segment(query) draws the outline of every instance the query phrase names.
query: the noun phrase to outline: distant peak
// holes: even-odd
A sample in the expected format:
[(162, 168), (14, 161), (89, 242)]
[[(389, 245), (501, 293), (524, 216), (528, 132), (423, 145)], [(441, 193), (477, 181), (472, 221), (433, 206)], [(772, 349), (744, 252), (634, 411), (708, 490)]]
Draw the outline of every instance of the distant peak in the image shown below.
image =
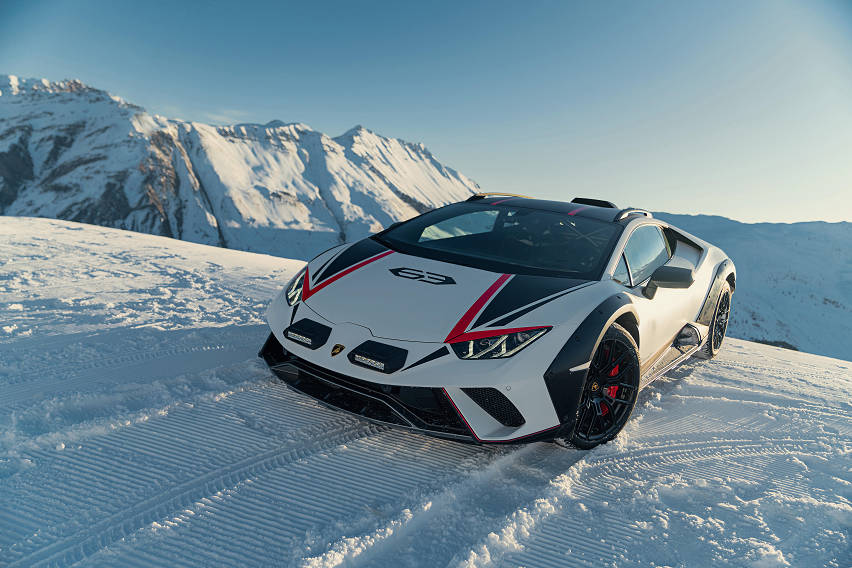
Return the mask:
[(95, 92), (102, 93), (103, 91), (90, 87), (78, 79), (67, 79), (60, 81), (50, 81), (44, 78), (24, 78), (14, 75), (4, 75), (0, 74), (0, 95), (8, 94), (13, 95), (32, 93), (52, 93), (75, 92)]
[(377, 135), (376, 133), (368, 129), (362, 125), (358, 124), (345, 132), (338, 137), (340, 138), (353, 137), (357, 135), (361, 135), (366, 133), (369, 134)]

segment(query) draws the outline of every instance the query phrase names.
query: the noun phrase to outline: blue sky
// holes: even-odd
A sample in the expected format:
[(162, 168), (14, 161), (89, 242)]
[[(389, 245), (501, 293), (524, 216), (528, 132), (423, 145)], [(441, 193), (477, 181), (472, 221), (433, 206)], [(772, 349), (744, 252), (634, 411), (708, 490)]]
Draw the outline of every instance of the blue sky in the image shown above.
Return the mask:
[(425, 143), (441, 161), (474, 178), (486, 191), (508, 191), (561, 200), (580, 195), (606, 198), (618, 203), (674, 212), (719, 214), (746, 221), (852, 220), (852, 3), (846, 1), (590, 2), (117, 2), (4, 0), (0, 4), (0, 73), (56, 79), (75, 77), (166, 116), (215, 123), (299, 121), (335, 136), (360, 123), (379, 133)]

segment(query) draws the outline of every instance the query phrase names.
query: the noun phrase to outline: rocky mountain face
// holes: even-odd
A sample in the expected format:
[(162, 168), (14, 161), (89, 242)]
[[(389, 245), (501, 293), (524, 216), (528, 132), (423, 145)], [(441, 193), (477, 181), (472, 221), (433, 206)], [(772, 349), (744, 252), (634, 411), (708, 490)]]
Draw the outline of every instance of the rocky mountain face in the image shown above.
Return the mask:
[(359, 126), (334, 139), (299, 122), (217, 126), (166, 119), (78, 81), (51, 82), (0, 75), (0, 214), (59, 218), (173, 237), (194, 242), (304, 259), (340, 242), (358, 239), (391, 223), (468, 196), (479, 187), (462, 174), (441, 164), (424, 146), (381, 136)]

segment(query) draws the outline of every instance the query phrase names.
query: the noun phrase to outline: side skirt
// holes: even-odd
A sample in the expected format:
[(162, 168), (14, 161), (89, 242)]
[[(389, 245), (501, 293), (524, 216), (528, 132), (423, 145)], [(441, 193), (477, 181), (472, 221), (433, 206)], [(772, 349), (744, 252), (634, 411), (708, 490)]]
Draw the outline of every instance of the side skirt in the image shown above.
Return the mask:
[(688, 323), (677, 336), (670, 347), (664, 351), (656, 360), (643, 374), (640, 378), (640, 390), (683, 362), (700, 349), (706, 340), (706, 337), (702, 340), (696, 327)]

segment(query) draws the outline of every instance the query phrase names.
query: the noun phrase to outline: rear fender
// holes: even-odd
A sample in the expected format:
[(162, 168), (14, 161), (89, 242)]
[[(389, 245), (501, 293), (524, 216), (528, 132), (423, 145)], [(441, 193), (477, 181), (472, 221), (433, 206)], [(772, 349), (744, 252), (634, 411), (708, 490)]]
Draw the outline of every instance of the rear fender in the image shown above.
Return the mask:
[(727, 281), (728, 277), (735, 274), (735, 268), (733, 263), (729, 258), (720, 263), (715, 273), (713, 281), (697, 318), (696, 322), (703, 325), (709, 326), (712, 322), (723, 284)]

